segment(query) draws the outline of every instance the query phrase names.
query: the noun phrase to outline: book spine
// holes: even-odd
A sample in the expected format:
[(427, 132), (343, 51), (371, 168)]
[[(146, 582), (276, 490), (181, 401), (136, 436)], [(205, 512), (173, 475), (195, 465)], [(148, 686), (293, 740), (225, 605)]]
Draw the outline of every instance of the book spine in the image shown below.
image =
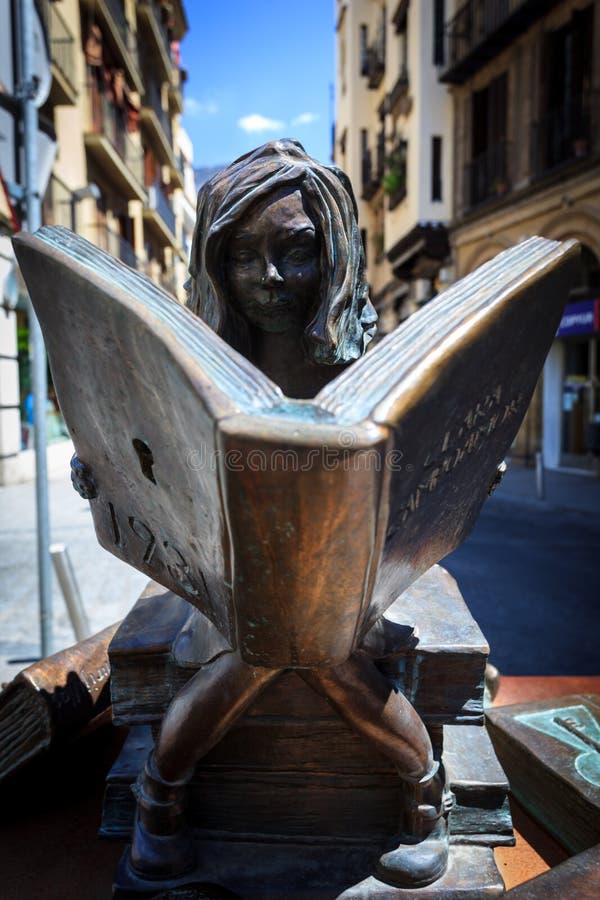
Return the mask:
[(248, 417), (243, 421), (228, 419), (222, 427), (221, 473), (233, 556), (233, 586), (238, 642), (243, 659), (250, 664), (270, 668), (329, 666), (344, 662), (356, 647), (361, 621), (370, 598), (373, 566), (378, 565), (382, 484), (386, 476), (385, 467), (386, 430), (370, 426), (341, 429), (332, 425), (328, 436), (321, 425), (317, 438), (311, 439), (311, 428), (282, 422), (276, 434), (260, 432), (260, 423)]

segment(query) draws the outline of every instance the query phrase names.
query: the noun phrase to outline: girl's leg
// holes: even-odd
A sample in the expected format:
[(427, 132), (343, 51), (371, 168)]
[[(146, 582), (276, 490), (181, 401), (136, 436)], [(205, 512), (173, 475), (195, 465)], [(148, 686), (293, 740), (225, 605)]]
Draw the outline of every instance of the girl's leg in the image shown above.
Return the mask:
[(439, 878), (446, 870), (448, 858), (447, 817), (451, 795), (446, 794), (443, 771), (433, 757), (432, 745), (423, 721), (407, 699), (380, 673), (371, 659), (358, 653), (340, 666), (325, 670), (297, 670), (304, 680), (324, 696), (353, 729), (361, 733), (393, 762), (406, 785), (407, 800), (400, 842), (394, 849), (382, 855), (377, 866), (377, 874), (384, 880), (401, 887), (421, 887)]
[(193, 841), (185, 825), (184, 803), (187, 786), (197, 763), (223, 736), (268, 683), (277, 677), (282, 670), (257, 668), (244, 663), (238, 653), (226, 653), (197, 672), (173, 699), (164, 717), (156, 743), (136, 786), (137, 808), (130, 857), (132, 868), (146, 878), (173, 878), (193, 868), (195, 860)]

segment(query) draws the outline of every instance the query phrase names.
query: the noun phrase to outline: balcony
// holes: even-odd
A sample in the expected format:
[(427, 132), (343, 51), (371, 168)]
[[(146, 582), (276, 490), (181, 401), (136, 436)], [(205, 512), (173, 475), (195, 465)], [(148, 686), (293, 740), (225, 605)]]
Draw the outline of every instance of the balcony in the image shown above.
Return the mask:
[(385, 70), (385, 27), (383, 22), (380, 27), (376, 38), (371, 45), (366, 48), (366, 54), (362, 66), (361, 73), (367, 77), (368, 89), (375, 89), (379, 88), (383, 78)]
[(143, 94), (143, 85), (140, 77), (138, 56), (137, 43), (126, 19), (122, 0), (83, 0), (82, 6), (86, 7), (91, 19), (97, 21), (117, 61), (124, 70), (131, 84), (139, 94)]
[(362, 177), (362, 199), (367, 201), (371, 200), (377, 191), (381, 183), (377, 171), (373, 166), (372, 155), (370, 148), (363, 149), (361, 165)]
[(407, 115), (410, 109), (410, 102), (408, 97), (409, 89), (409, 79), (407, 67), (403, 65), (395, 83), (387, 98), (387, 109), (392, 114)]
[(185, 160), (183, 155), (179, 150), (174, 156), (175, 165), (171, 164), (170, 166), (171, 182), (173, 186), (183, 189), (185, 188)]
[(543, 118), (532, 124), (531, 143), (531, 172), (533, 178), (543, 177), (557, 169), (589, 158), (594, 150), (594, 134), (592, 130), (593, 123), (598, 121), (599, 106), (597, 97), (588, 93), (583, 96), (558, 108), (549, 111)]
[(71, 190), (57, 176), (51, 175), (42, 203), (42, 220), (44, 225), (52, 225), (65, 227), (74, 230), (74, 198)]
[(138, 22), (144, 33), (144, 46), (148, 51), (149, 55), (161, 68), (161, 78), (171, 83), (173, 67), (171, 55), (170, 38), (164, 19), (164, 11), (161, 3), (156, 0), (148, 0), (137, 4), (137, 10)]
[(46, 0), (40, 7), (49, 43), (52, 72), (52, 84), (50, 92), (50, 102), (54, 105), (75, 105), (78, 96), (75, 57), (75, 43), (73, 34), (62, 16), (56, 4)]
[(177, 247), (175, 215), (168, 199), (159, 183), (155, 182), (148, 190), (148, 202), (143, 211), (144, 222), (150, 227), (163, 246), (167, 244), (175, 248)]
[(406, 196), (407, 188), (407, 166), (408, 144), (403, 138), (397, 141), (387, 162), (387, 170), (383, 178), (383, 183), (384, 191), (388, 197), (388, 207), (390, 211), (396, 208)]
[(91, 124), (84, 136), (86, 149), (97, 165), (98, 171), (107, 177), (123, 194), (128, 199), (146, 200), (146, 194), (143, 184), (143, 155), (141, 147), (137, 145), (127, 133), (125, 118), (119, 109), (110, 102), (105, 94), (101, 94), (94, 82), (88, 88), (91, 116)]
[(184, 110), (183, 87), (187, 77), (186, 71), (179, 68), (174, 67), (173, 70), (171, 83), (169, 85), (169, 103), (174, 113), (182, 114)]
[(173, 273), (161, 271), (159, 275), (159, 283), (162, 289), (177, 299), (177, 286), (175, 277)]
[(508, 174), (509, 144), (506, 140), (491, 146), (464, 166), (464, 210), (469, 210), (485, 202), (502, 197), (510, 190), (510, 183)]
[(172, 145), (172, 133), (170, 113), (162, 107), (161, 89), (153, 79), (147, 78), (146, 87), (143, 99), (140, 118), (145, 131), (148, 135), (152, 145), (157, 150), (156, 154), (161, 163), (168, 165), (172, 168), (177, 167)]
[(98, 247), (124, 263), (134, 269), (141, 270), (143, 267), (143, 262), (138, 258), (132, 245), (119, 234), (115, 232), (102, 223), (95, 226), (94, 242)]
[(462, 84), (511, 43), (537, 20), (541, 18), (557, 4), (560, 0), (468, 0), (447, 24), (445, 29), (447, 66), (439, 80), (444, 83)]

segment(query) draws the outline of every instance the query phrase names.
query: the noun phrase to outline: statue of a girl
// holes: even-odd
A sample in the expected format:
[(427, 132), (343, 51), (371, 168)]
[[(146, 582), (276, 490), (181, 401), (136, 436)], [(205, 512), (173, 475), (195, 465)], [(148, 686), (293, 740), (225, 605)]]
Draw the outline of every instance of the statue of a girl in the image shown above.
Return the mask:
[[(284, 140), (264, 145), (215, 175), (200, 191), (190, 270), (189, 307), (220, 335), (270, 377), (289, 397), (311, 398), (344, 367), (363, 354), (375, 330), (375, 315), (364, 276), (364, 257), (356, 219), (356, 207), (349, 181), (339, 169), (322, 166), (310, 158), (296, 141)], [(183, 807), (186, 787), (197, 763), (220, 739), (255, 698), (282, 670), (250, 666), (235, 650), (222, 655), (196, 673), (174, 699), (165, 716), (156, 743), (135, 789), (138, 801), (130, 863), (135, 872), (147, 878), (176, 878), (194, 867), (194, 843), (186, 828)], [(408, 701), (390, 685), (367, 654), (359, 651), (336, 668), (296, 669), (299, 676), (323, 695), (347, 722), (393, 760), (411, 798), (395, 847), (379, 859), (378, 874), (395, 885), (419, 886), (437, 879), (447, 867), (448, 846), (443, 775), (433, 757), (431, 742), (423, 722)]]

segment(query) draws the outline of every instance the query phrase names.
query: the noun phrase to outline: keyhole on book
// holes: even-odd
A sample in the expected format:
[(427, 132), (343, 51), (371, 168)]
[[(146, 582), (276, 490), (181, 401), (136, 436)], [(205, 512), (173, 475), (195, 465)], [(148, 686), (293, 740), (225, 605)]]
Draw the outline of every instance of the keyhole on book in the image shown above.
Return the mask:
[(135, 438), (132, 442), (134, 450), (135, 450), (139, 460), (142, 473), (148, 479), (156, 485), (156, 481), (153, 472), (154, 461), (152, 452), (149, 446), (143, 440)]

